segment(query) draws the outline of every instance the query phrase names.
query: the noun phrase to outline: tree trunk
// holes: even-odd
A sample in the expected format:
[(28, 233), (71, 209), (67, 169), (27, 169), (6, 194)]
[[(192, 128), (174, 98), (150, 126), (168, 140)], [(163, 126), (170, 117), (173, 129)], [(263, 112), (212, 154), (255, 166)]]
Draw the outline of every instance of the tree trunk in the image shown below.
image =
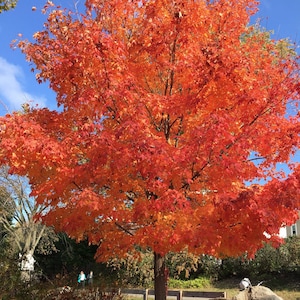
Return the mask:
[(24, 282), (30, 282), (32, 278), (32, 276), (34, 272), (34, 266), (35, 260), (33, 257), (33, 251), (29, 251), (22, 256), (20, 258), (21, 262), (20, 260), (21, 279)]
[(159, 254), (154, 252), (154, 282), (155, 296), (155, 300), (166, 300), (167, 292), (167, 274), (165, 266), (165, 258)]

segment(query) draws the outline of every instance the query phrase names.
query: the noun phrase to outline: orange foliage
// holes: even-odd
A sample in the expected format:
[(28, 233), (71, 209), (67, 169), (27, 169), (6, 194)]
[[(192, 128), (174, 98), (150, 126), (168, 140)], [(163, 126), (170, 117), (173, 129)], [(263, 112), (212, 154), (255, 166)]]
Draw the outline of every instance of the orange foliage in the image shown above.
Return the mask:
[[(44, 7), (50, 13), (45, 31), (35, 33), (35, 43), (23, 41), (18, 45), (36, 67), (38, 81), (47, 81), (56, 93), (59, 112), (33, 108), (23, 113), (16, 113), (0, 118), (1, 142), (0, 162), (11, 166), (11, 172), (29, 176), (36, 199), (49, 207), (47, 214), (40, 216), (48, 223), (78, 239), (88, 238), (91, 243), (100, 244), (98, 258), (103, 260), (115, 255), (121, 256), (138, 245), (143, 248), (150, 247), (157, 253), (164, 254), (169, 251), (179, 251), (186, 247), (192, 252), (212, 254), (218, 256), (239, 254), (247, 250), (252, 256), (265, 240), (276, 238), (280, 226), (294, 222), (300, 209), (299, 186), (299, 165), (290, 163), (290, 156), (299, 148), (299, 114), (286, 119), (288, 101), (299, 101), (299, 65), (291, 50), (284, 55), (279, 51), (277, 44), (254, 26), (248, 26), (249, 18), (256, 10), (257, 1), (247, 0), (184, 1), (156, 0), (145, 1), (137, 0), (86, 0), (86, 15), (77, 16), (68, 11)], [(285, 179), (276, 169), (276, 163), (289, 163), (291, 171)], [(268, 178), (268, 183), (260, 186), (249, 182)]]

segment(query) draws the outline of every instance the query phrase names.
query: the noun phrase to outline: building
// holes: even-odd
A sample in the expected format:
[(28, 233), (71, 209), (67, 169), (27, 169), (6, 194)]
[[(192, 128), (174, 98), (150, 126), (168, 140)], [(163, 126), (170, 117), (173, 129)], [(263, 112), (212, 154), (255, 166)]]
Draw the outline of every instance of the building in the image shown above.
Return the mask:
[(300, 236), (300, 221), (299, 219), (296, 223), (291, 226), (288, 226), (286, 227), (287, 237), (296, 235), (299, 236)]
[(294, 224), (293, 225), (284, 227), (280, 229), (280, 237), (286, 238), (292, 236), (296, 236), (294, 235), (300, 236), (300, 210), (299, 212), (299, 217), (298, 221)]

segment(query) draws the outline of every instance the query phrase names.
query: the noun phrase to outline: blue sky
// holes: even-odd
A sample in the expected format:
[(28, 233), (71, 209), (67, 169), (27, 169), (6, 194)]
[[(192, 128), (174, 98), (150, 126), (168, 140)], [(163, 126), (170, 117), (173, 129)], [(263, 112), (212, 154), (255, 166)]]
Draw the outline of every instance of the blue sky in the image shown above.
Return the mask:
[[(55, 95), (48, 87), (48, 83), (42, 84), (38, 84), (35, 79), (35, 75), (30, 71), (31, 67), (27, 61), (26, 63), (25, 56), (18, 50), (12, 50), (10, 46), (11, 41), (18, 38), (18, 34), (22, 34), (23, 38), (30, 39), (35, 32), (43, 29), (43, 24), (45, 20), (45, 16), (41, 14), (41, 9), (46, 1), (42, 0), (19, 0), (17, 7), (13, 10), (0, 14), (0, 36), (1, 40), (0, 57), (0, 115), (19, 109), (22, 103), (34, 100), (34, 103), (54, 109), (56, 108)], [(259, 7), (260, 10), (253, 19), (254, 20), (259, 18), (262, 25), (270, 30), (274, 30), (274, 38), (276, 39), (288, 37), (293, 41), (300, 45), (300, 20), (299, 16), (300, 8), (300, 0), (262, 0)], [(76, 2), (82, 4), (85, 0), (53, 0), (54, 4), (59, 4), (63, 7), (74, 8)], [(36, 11), (32, 11), (32, 7), (36, 7)]]

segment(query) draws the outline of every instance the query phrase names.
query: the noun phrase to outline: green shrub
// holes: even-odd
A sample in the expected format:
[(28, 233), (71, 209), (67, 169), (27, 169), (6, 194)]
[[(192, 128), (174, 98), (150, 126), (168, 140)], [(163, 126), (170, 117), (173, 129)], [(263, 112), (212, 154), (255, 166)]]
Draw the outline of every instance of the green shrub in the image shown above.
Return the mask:
[(294, 236), (286, 239), (284, 243), (280, 247), (276, 248), (273, 247), (269, 244), (265, 244), (256, 254), (254, 259), (249, 259), (246, 254), (237, 258), (227, 258), (223, 260), (219, 274), (221, 278), (226, 278), (234, 275), (241, 278), (245, 277), (254, 278), (264, 277), (264, 275), (273, 274), (289, 274), (294, 271), (295, 276), (299, 276), (300, 268), (300, 236)]
[(205, 277), (200, 277), (195, 279), (189, 280), (182, 280), (170, 278), (168, 285), (169, 288), (180, 289), (200, 289), (209, 287), (211, 284), (211, 282), (209, 278)]
[(112, 259), (107, 263), (107, 267), (110, 271), (110, 276), (116, 279), (120, 285), (126, 286), (139, 287), (148, 287), (153, 285), (154, 276), (153, 271), (153, 253), (150, 251), (145, 251), (140, 253), (140, 258), (128, 253), (127, 257), (122, 259)]

